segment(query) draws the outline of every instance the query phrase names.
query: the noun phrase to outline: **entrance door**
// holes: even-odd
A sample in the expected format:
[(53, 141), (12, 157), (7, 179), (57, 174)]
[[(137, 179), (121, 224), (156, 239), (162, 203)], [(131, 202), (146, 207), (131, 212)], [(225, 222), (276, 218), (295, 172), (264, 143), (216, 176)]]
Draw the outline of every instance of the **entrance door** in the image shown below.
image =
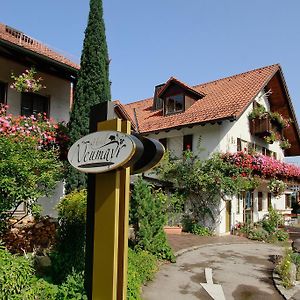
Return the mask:
[(226, 232), (230, 232), (231, 228), (231, 201), (225, 201), (226, 205)]

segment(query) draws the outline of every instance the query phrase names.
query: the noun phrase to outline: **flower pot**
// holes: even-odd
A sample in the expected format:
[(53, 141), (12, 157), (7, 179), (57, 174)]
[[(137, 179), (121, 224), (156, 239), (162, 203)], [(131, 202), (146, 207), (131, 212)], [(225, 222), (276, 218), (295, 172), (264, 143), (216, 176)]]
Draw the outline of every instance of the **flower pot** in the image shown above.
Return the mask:
[(182, 227), (178, 226), (165, 226), (164, 229), (165, 233), (168, 234), (181, 234), (182, 230)]

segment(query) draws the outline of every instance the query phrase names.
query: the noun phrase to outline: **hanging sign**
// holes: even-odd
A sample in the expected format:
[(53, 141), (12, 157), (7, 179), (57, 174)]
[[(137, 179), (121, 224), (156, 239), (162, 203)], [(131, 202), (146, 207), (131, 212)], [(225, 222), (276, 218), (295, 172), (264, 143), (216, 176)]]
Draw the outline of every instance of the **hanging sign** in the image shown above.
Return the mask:
[(87, 173), (103, 173), (120, 167), (126, 164), (134, 155), (136, 151), (136, 146), (135, 139), (129, 135), (116, 131), (99, 131), (86, 135), (74, 143), (71, 147), (68, 153), (68, 160), (73, 167), (82, 172)]

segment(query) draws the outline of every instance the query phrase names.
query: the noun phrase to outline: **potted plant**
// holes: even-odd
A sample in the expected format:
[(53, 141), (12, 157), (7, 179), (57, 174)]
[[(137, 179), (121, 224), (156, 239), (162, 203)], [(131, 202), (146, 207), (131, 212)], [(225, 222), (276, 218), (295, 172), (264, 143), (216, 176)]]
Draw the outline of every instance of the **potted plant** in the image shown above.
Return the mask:
[(281, 149), (286, 150), (284, 149), (289, 149), (291, 146), (291, 144), (290, 144), (288, 139), (284, 139), (280, 141), (280, 145)]
[(268, 187), (270, 191), (273, 195), (277, 196), (282, 195), (286, 188), (286, 184), (281, 180), (275, 179), (271, 179), (269, 182)]
[(183, 210), (184, 200), (183, 196), (178, 194), (179, 193), (173, 193), (175, 194), (170, 194), (166, 196), (166, 202), (165, 200), (167, 219), (167, 224), (168, 225), (164, 226), (164, 231), (169, 234), (179, 234), (182, 232), (181, 219), (182, 214)]
[(249, 120), (253, 120), (257, 118), (261, 119), (267, 117), (268, 115), (268, 114), (264, 106), (260, 105), (256, 107), (252, 110), (252, 111), (248, 116)]
[(265, 136), (264, 137), (265, 142), (267, 142), (269, 144), (273, 144), (276, 140), (276, 135), (272, 130), (270, 134), (271, 135)]

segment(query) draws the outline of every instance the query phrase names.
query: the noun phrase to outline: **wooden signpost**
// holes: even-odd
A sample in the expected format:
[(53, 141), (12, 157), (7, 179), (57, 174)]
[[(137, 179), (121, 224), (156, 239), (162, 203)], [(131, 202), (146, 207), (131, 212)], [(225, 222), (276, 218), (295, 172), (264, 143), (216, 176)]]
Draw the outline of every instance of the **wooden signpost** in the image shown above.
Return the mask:
[(82, 138), (73, 144), (68, 153), (68, 159), (72, 166), (82, 172), (89, 173), (88, 188), (87, 226), (85, 286), (89, 300), (125, 300), (127, 287), (128, 226), (130, 174), (146, 171), (157, 164), (163, 156), (164, 148), (158, 141), (141, 137), (137, 135), (131, 135), (131, 125), (129, 121), (123, 121), (119, 119), (113, 119), (113, 105), (110, 101), (96, 105), (92, 109), (90, 123), (90, 134)]

